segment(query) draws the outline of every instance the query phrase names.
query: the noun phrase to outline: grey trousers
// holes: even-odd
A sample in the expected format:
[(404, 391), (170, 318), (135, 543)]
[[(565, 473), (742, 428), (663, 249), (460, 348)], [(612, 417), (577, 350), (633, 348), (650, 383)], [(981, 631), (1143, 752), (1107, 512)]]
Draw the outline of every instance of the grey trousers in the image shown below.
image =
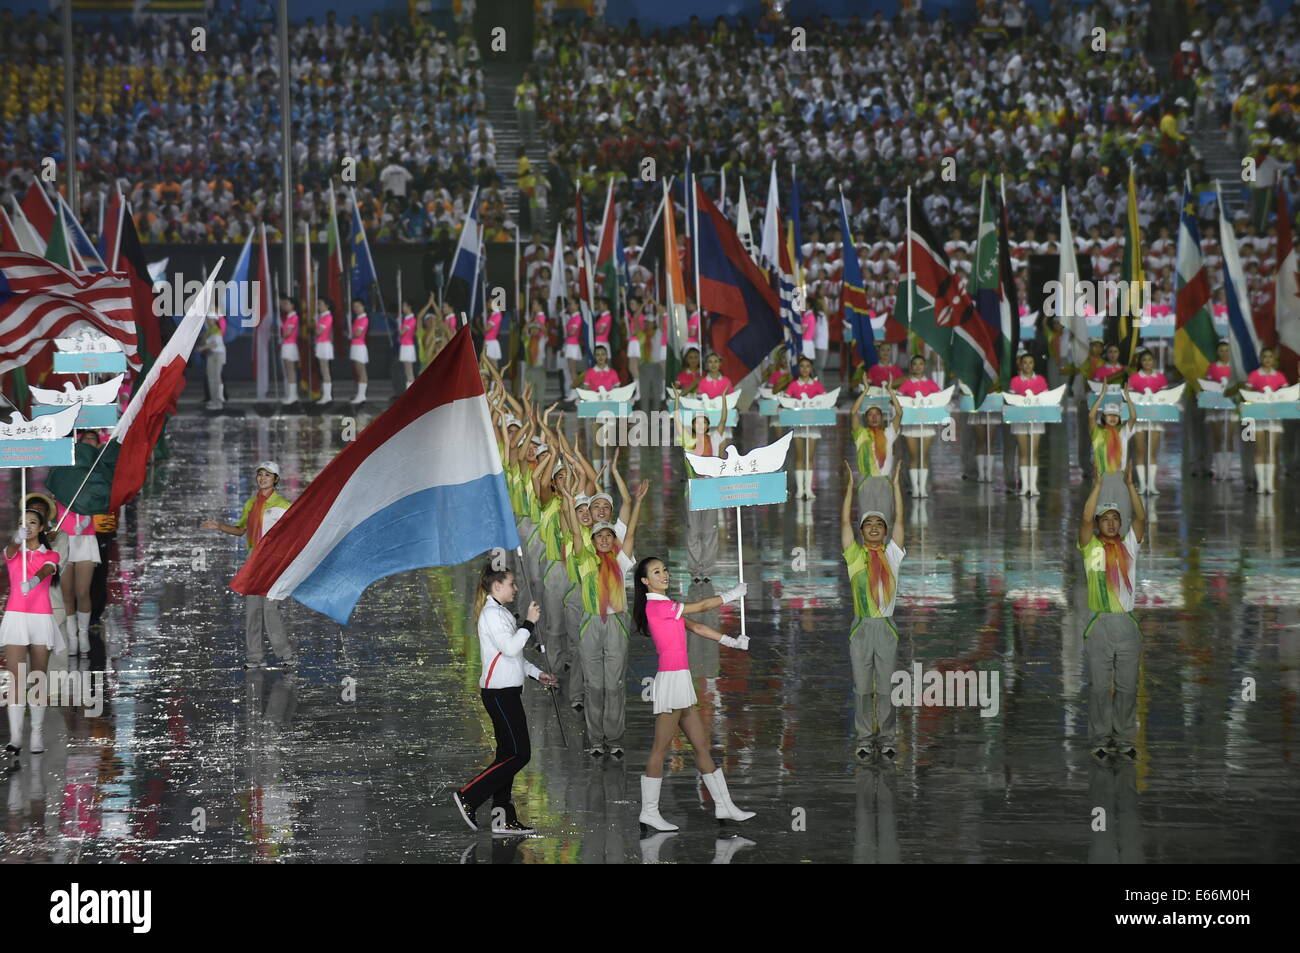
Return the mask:
[(859, 482), (857, 489), (859, 508), (856, 519), (860, 522), (866, 512), (875, 511), (884, 513), (887, 525), (892, 528), (894, 524), (894, 500), (892, 484), (889, 478), (882, 476), (873, 476)]
[(610, 612), (602, 621), (601, 616), (584, 614), (579, 632), (579, 655), (582, 664), (585, 692), (585, 719), (590, 746), (621, 745), (625, 729), (626, 701), (626, 675), (629, 650), (627, 620), (623, 614)]
[(532, 402), (547, 406), (548, 372), (544, 366), (536, 366), (529, 364), (524, 364), (523, 369), (524, 384), (532, 384), (534, 397)]
[(857, 618), (850, 633), (849, 647), (854, 681), (856, 744), (863, 745), (878, 739), (882, 747), (895, 746), (897, 742), (897, 710), (891, 700), (891, 679), (897, 665), (898, 635), (891, 618)]
[(577, 585), (570, 583), (563, 598), (563, 605), (565, 625), (565, 643), (566, 659), (571, 665), (566, 690), (570, 704), (585, 703), (585, 683), (583, 670), (578, 651), (579, 641), (579, 633), (583, 617), (583, 608), (580, 590)]
[(1136, 621), (1128, 613), (1096, 613), (1083, 633), (1090, 680), (1089, 725), (1089, 749), (1114, 746), (1122, 750), (1135, 746), (1137, 725), (1136, 714), (1137, 683), (1141, 650), (1141, 636)]
[(639, 366), (638, 370), (640, 390), (640, 409), (644, 411), (650, 411), (663, 403), (665, 398), (665, 369), (663, 363), (647, 363), (643, 361)]
[(570, 660), (564, 604), (564, 597), (570, 584), (563, 562), (543, 559), (544, 567), (542, 578), (542, 603), (541, 630), (551, 671), (556, 674), (562, 673), (565, 662)]
[(269, 639), (273, 651), (280, 659), (286, 661), (294, 657), (294, 652), (284, 630), (280, 613), (281, 600), (271, 600), (263, 596), (249, 595), (246, 599), (246, 639), (247, 661), (257, 663), (264, 660), (263, 634)]
[(222, 374), (224, 367), (225, 359), (223, 355), (215, 355), (209, 351), (206, 357), (206, 377), (209, 390), (209, 409), (220, 409), (224, 403), (224, 394), (222, 382)]
[(687, 510), (687, 567), (692, 577), (700, 577), (709, 576), (713, 571), (717, 557), (719, 540), (718, 525), (718, 512), (714, 510)]

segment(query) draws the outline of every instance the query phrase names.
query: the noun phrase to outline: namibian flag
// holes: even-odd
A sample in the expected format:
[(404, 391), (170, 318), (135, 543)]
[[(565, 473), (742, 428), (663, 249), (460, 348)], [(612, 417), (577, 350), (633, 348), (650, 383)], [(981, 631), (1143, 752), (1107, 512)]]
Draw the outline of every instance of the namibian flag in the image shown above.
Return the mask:
[(266, 535), (229, 587), (238, 593), (293, 599), (346, 625), (362, 592), (376, 580), (412, 569), (461, 563), (495, 547), (514, 550), (520, 546), (470, 334), (464, 327), (388, 411), (378, 417), (328, 465)]

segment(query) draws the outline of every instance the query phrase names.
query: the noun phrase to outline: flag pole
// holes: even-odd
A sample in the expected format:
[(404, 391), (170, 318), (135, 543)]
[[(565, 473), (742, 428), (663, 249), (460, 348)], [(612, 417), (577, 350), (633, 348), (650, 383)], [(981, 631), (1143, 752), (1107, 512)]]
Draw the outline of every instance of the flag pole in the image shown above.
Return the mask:
[[(557, 724), (560, 730), (563, 746), (567, 748), (567, 738), (564, 731), (563, 724), (555, 689), (548, 686), (547, 691), (553, 702)], [(531, 598), (532, 594), (531, 581), (528, 577), (527, 568), (522, 546), (517, 546), (516, 551), (522, 576)], [(546, 667), (547, 673), (553, 675), (544, 643), (542, 644), (540, 654)]]
[[(26, 485), (26, 467), (20, 467), (20, 512), (19, 523), (20, 527), (25, 527), (25, 503), (27, 494)], [(22, 580), (27, 581), (27, 552), (26, 539), (20, 539), (20, 546), (22, 553)], [(75, 458), (75, 447), (74, 449), (74, 460)]]
[(914, 305), (913, 292), (915, 280), (913, 261), (911, 206), (911, 187), (908, 185), (906, 199), (906, 233), (905, 237), (908, 278), (907, 299), (907, 319), (909, 334)]
[[(693, 267), (697, 312), (700, 316), (700, 342), (702, 355), (706, 354), (707, 342), (709, 335), (705, 335), (705, 316), (700, 289), (699, 255), (698, 201), (695, 193), (694, 172), (687, 184), (691, 194), (691, 200), (689, 206), (693, 219), (691, 226), (691, 241), (693, 260)], [(700, 369), (703, 370), (703, 361)]]

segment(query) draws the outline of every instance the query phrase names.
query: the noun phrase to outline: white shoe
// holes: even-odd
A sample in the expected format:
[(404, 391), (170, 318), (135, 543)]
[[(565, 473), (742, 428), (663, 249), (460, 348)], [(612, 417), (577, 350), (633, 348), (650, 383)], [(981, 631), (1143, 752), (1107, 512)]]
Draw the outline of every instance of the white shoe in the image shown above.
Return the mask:
[(756, 813), (741, 810), (731, 800), (721, 768), (717, 768), (712, 774), (703, 774), (702, 777), (715, 803), (715, 817), (720, 820), (743, 821), (754, 817)]
[(658, 804), (663, 779), (642, 775), (641, 780), (642, 807), (639, 817), (639, 822), (642, 826), (660, 832), (678, 831), (679, 827), (668, 822), (660, 814)]
[(29, 744), (29, 751), (34, 755), (38, 755), (44, 752), (43, 726), (47, 709), (43, 704), (39, 706), (30, 706), (31, 728)]
[(78, 631), (78, 643), (79, 653), (83, 656), (88, 656), (90, 651), (90, 643), (88, 631)]

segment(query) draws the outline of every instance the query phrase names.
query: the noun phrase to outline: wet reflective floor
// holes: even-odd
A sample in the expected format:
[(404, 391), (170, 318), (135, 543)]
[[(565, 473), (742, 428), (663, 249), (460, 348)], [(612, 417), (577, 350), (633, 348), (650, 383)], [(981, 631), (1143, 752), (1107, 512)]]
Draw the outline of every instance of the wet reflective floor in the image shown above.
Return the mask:
[[(935, 445), (930, 499), (911, 502), (898, 608), (901, 669), (978, 670), (998, 677), (992, 718), (975, 707), (902, 707), (898, 763), (859, 765), (852, 754), (853, 691), (846, 644), (853, 610), (839, 544), (840, 462), (850, 454), (846, 417), (816, 447), (816, 500), (744, 510), (747, 654), (693, 644), (697, 694), (736, 802), (758, 816), (721, 836), (682, 738), (667, 768), (660, 809), (682, 832), (651, 842), (638, 839), (639, 783), (654, 726), (641, 686), (656, 670), (649, 640), (632, 637), (625, 762), (584, 756), (581, 719), (561, 700), (565, 748), (551, 699), (532, 682), (524, 692), (535, 754), (514, 787), (520, 813), (545, 836), (506, 843), (465, 829), (448, 796), (492, 759), (492, 728), (478, 699), (479, 653), (469, 608), (476, 566), (431, 569), (382, 580), (365, 593), (346, 629), (290, 601), (284, 611), (302, 660), (297, 672), (244, 671), (243, 599), (225, 588), (243, 557), (240, 540), (196, 529), (204, 517), (236, 518), (258, 460), (278, 459), (291, 500), (342, 446), (342, 418), (327, 416), (177, 417), (168, 427), (172, 455), (122, 523), (105, 622), (106, 649), (82, 666), (105, 671), (102, 715), (65, 705), (46, 720), (47, 753), (0, 781), (0, 853), (7, 862), (290, 862), (391, 861), (504, 863), (773, 862), (1294, 862), (1300, 858), (1300, 551), (1297, 476), (1280, 478), (1278, 496), (1256, 497), (1234, 484), (1179, 478), (1180, 439), (1168, 434), (1158, 496), (1138, 565), (1138, 617), (1145, 642), (1138, 697), (1139, 757), (1135, 764), (1095, 766), (1086, 752), (1087, 690), (1081, 635), (1088, 618), (1075, 537), (1082, 496), (1065, 425), (1052, 428), (1043, 447), (1042, 497), (1029, 501), (962, 479), (956, 445)], [(723, 513), (712, 582), (689, 585), (681, 452), (651, 447), (623, 451), (628, 480), (652, 480), (637, 549), (666, 554), (680, 593), (696, 598), (737, 581), (735, 511)], [(736, 435), (743, 450), (771, 440), (765, 419), (746, 414)], [(717, 614), (724, 632), (740, 631), (736, 605)]]

